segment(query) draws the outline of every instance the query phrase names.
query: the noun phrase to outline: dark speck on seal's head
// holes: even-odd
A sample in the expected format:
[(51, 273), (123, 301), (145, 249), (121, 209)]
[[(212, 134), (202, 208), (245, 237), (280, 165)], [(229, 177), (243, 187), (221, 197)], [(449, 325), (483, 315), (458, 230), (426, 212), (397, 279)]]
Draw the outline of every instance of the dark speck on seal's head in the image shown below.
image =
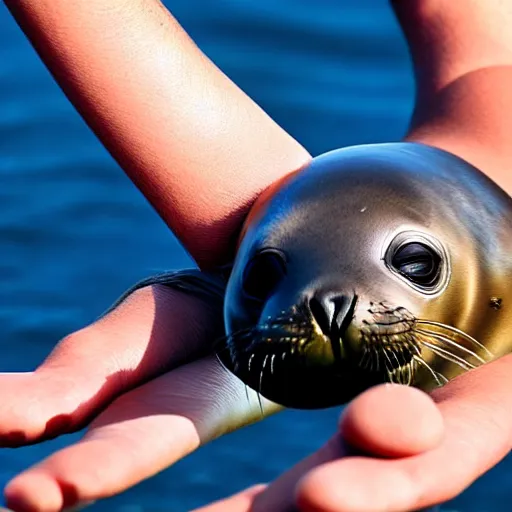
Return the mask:
[(512, 295), (512, 199), (470, 164), (446, 152), (419, 144), (399, 143), (351, 147), (331, 152), (314, 159), (309, 166), (285, 178), (262, 195), (249, 214), (225, 295), (224, 314), (226, 337), (217, 352), (223, 364), (249, 386), (267, 398), (288, 407), (317, 408), (344, 403), (370, 386), (383, 382), (410, 384), (428, 389), (512, 350), (512, 316), (504, 307), (498, 316), (489, 305), (490, 296), (507, 303)]

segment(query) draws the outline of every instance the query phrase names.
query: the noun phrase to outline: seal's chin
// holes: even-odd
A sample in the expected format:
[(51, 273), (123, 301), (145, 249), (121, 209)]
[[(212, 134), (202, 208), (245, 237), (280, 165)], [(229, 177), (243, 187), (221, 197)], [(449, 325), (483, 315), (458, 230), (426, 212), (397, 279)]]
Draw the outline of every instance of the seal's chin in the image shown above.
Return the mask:
[[(349, 343), (344, 338), (326, 335), (306, 308), (294, 307), (291, 311), (231, 334), (223, 340), (217, 352), (222, 363), (248, 386), (266, 398), (287, 407), (304, 409), (323, 408), (346, 403), (369, 387), (385, 381), (386, 377), (382, 371), (367, 371), (361, 367), (362, 352), (355, 352), (350, 348), (356, 344), (354, 339)], [(346, 335), (349, 339), (352, 333), (347, 329)]]
[(322, 315), (309, 306), (295, 306), (290, 311), (230, 334), (220, 342), (217, 353), (221, 362), (247, 385), (268, 399), (287, 407), (306, 409), (323, 408), (346, 403), (370, 387), (386, 382), (416, 386), (424, 390), (430, 390), (443, 385), (454, 377), (494, 359), (495, 355), (476, 339), (459, 328), (431, 318), (418, 317), (403, 307), (382, 303), (360, 301), (360, 308), (349, 307), (343, 321), (338, 323), (322, 321)]

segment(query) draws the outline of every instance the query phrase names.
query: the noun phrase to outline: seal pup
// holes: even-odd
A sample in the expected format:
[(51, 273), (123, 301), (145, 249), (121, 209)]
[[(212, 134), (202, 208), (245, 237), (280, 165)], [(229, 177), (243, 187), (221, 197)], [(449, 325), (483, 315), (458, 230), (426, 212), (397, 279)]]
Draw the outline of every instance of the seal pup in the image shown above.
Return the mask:
[(236, 256), (225, 290), (221, 274), (185, 271), (164, 275), (143, 284), (158, 282), (219, 302), (224, 301), (224, 335), (215, 348), (221, 362), (243, 382), (269, 400), (292, 408), (321, 408), (345, 403), (371, 386), (385, 382), (413, 385), (427, 391), (512, 350), (512, 198), (476, 168), (448, 152), (417, 143), (393, 143), (357, 146), (336, 150), (317, 157), (306, 167), (286, 177), (266, 190), (254, 204), (243, 227)]

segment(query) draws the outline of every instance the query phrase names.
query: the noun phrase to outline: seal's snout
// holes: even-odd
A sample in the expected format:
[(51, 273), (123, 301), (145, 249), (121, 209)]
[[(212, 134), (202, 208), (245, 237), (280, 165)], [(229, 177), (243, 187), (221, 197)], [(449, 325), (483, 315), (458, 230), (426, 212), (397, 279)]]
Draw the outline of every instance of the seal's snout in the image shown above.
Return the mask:
[(308, 304), (309, 309), (313, 318), (324, 335), (328, 336), (332, 341), (341, 339), (353, 318), (358, 298), (355, 294), (351, 296), (327, 292), (322, 292), (318, 291), (309, 299)]

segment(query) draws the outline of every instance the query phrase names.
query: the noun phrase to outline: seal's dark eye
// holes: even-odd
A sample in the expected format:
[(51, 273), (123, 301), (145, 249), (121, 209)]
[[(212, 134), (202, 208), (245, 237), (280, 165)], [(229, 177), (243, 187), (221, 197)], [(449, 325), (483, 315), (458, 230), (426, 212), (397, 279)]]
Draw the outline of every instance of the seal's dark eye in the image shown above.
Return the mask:
[(427, 245), (417, 242), (412, 242), (400, 246), (393, 255), (391, 263), (398, 272), (414, 283), (423, 287), (431, 287), (436, 284), (440, 276), (441, 262), (441, 258), (438, 253)]
[(281, 279), (285, 274), (285, 262), (284, 257), (280, 252), (273, 250), (266, 250), (255, 255), (245, 268), (243, 276), (243, 290), (248, 297), (254, 300), (261, 301), (265, 301), (272, 293)]

